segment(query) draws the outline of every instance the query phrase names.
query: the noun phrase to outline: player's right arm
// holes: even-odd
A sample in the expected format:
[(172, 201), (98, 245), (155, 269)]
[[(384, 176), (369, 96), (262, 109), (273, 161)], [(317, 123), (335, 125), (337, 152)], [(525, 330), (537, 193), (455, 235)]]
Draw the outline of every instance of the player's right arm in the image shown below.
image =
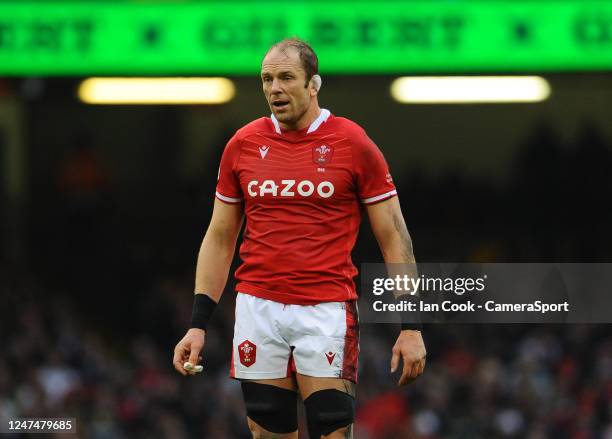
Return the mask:
[[(211, 221), (201, 245), (197, 261), (195, 285), (195, 294), (205, 294), (216, 303), (218, 303), (225, 287), (229, 271), (234, 254), (237, 239), (243, 220), (243, 209), (241, 204), (228, 204), (216, 198)], [(173, 364), (176, 370), (183, 375), (194, 374), (183, 369), (184, 363), (188, 361), (193, 365), (197, 365), (201, 359), (200, 354), (204, 346), (205, 338), (205, 330), (198, 328), (190, 328), (184, 337), (176, 346), (174, 352)]]
[(243, 221), (243, 211), (242, 204), (228, 204), (216, 198), (211, 221), (201, 245), (197, 261), (195, 285), (195, 292), (206, 292), (214, 301), (218, 302), (224, 289), (235, 250), (237, 238)]
[(206, 325), (215, 306), (218, 302), (224, 289), (235, 249), (237, 239), (243, 220), (243, 195), (236, 169), (240, 154), (240, 142), (236, 134), (228, 143), (225, 148), (220, 163), (215, 203), (211, 220), (201, 245), (197, 261), (194, 304), (191, 326), (184, 338), (177, 345), (174, 352), (173, 365), (178, 372), (184, 375), (195, 373), (183, 370), (184, 363), (188, 361), (194, 366), (198, 364), (200, 359), (200, 353), (204, 345)]

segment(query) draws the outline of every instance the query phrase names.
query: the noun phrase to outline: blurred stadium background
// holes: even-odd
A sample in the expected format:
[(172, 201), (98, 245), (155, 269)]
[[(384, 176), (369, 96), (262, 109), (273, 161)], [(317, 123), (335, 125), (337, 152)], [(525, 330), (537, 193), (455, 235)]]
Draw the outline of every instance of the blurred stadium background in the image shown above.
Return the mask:
[[(0, 14), (0, 417), (76, 417), (82, 438), (249, 438), (238, 384), (227, 377), (233, 324), (233, 284), (231, 280), (207, 337), (204, 376), (185, 380), (171, 369), (171, 352), (188, 324), (196, 255), (211, 213), (218, 164), (225, 142), (241, 125), (268, 113), (257, 73), (262, 56), (272, 41), (295, 34), (311, 42), (319, 55), (324, 84), (320, 96), (321, 106), (361, 124), (384, 152), (393, 173), (419, 262), (606, 262), (611, 258), (612, 126), (612, 3), (608, 1), (467, 1), (185, 2), (2, 1)], [(362, 324), (356, 439), (518, 438), (612, 439), (612, 341), (610, 325), (549, 325), (429, 325), (425, 331), (429, 362), (424, 377), (398, 391), (388, 365), (397, 328)], [(529, 103), (400, 104), (391, 94), (391, 85), (398, 76), (460, 75), (538, 75), (549, 91)], [(83, 79), (94, 76), (177, 76), (228, 77), (235, 93), (225, 104), (85, 104), (78, 95)], [(366, 221), (354, 257), (356, 264), (382, 260)]]

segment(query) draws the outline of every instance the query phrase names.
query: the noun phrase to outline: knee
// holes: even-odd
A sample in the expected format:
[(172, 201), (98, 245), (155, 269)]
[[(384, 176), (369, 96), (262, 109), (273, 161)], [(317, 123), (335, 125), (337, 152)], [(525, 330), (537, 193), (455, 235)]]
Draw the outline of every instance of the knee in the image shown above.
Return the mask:
[(271, 385), (248, 382), (243, 382), (242, 387), (248, 419), (248, 427), (255, 439), (292, 437), (291, 433), (297, 432), (297, 396), (296, 392), (284, 389)]
[(318, 391), (309, 396), (304, 402), (306, 410), (308, 428), (310, 439), (345, 437), (352, 434), (352, 425), (354, 421), (355, 411), (355, 402), (354, 397), (344, 392), (334, 389), (325, 389), (327, 390)]

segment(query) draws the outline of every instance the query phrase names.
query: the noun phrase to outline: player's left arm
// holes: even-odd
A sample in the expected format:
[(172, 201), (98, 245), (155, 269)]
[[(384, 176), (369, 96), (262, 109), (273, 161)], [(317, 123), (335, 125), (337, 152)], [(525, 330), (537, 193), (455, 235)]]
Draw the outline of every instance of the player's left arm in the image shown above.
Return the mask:
[[(412, 241), (404, 220), (397, 196), (378, 203), (366, 205), (368, 215), (372, 230), (377, 240), (386, 264), (403, 264), (404, 270), (413, 270), (416, 276), (416, 269)], [(397, 370), (401, 357), (403, 361), (403, 372), (398, 382), (400, 386), (411, 382), (423, 373), (426, 361), (426, 351), (420, 330), (402, 330), (392, 350), (391, 369), (392, 374)]]

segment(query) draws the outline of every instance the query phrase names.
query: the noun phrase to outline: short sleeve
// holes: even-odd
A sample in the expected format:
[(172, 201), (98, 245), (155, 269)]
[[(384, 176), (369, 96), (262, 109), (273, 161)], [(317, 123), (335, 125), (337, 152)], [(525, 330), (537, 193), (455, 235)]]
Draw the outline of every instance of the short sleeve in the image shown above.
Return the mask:
[(222, 155), (219, 170), (215, 196), (220, 200), (227, 203), (234, 204), (242, 202), (243, 196), (238, 177), (236, 173), (236, 165), (240, 155), (240, 143), (234, 135), (227, 144)]
[(365, 204), (371, 204), (382, 201), (397, 195), (397, 192), (394, 184), (386, 161), (382, 153), (375, 143), (369, 138), (363, 130), (359, 130), (354, 137), (354, 162), (357, 186), (357, 192), (361, 202)]

